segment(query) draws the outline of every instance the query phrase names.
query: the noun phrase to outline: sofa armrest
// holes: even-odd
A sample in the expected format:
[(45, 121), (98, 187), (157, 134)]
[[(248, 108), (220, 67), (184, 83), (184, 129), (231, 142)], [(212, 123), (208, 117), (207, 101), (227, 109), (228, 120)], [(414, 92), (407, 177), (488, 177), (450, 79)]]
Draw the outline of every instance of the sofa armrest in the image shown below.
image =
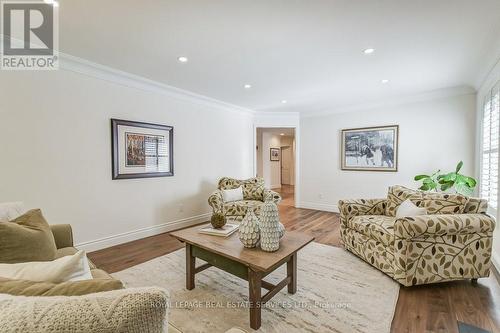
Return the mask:
[(361, 199), (339, 200), (338, 204), (340, 215), (341, 224), (345, 224), (351, 218), (355, 216), (370, 215), (385, 215), (386, 199)]
[(58, 249), (68, 247), (73, 247), (73, 238), (72, 229), (70, 224), (58, 224), (54, 225), (50, 225), (51, 230), (53, 234), (55, 240), (56, 246)]
[(495, 227), (495, 220), (490, 216), (486, 214), (449, 214), (447, 215), (425, 215), (401, 218), (396, 220), (394, 226), (395, 237), (401, 239), (405, 239), (409, 240), (418, 238), (431, 237), (437, 237), (447, 235), (481, 234), (491, 236)]
[(223, 210), (223, 204), (224, 202), (222, 192), (221, 190), (216, 190), (210, 195), (208, 199), (208, 203), (212, 208), (214, 213), (217, 212), (222, 212)]
[(268, 202), (269, 201), (273, 202), (277, 205), (281, 202), (282, 198), (280, 194), (274, 191), (267, 189), (265, 189), (263, 195), (264, 202)]

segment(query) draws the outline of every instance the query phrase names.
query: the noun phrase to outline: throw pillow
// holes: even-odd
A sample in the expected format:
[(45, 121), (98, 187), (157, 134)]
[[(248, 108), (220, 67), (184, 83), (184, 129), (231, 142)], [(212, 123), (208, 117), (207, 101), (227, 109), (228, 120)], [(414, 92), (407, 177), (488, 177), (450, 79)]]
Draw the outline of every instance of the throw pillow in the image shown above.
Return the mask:
[(248, 179), (242, 182), (243, 190), (243, 195), (245, 200), (253, 200), (264, 201), (264, 192), (265, 186), (264, 179), (255, 177), (255, 178)]
[(243, 200), (243, 191), (241, 185), (239, 188), (233, 189), (222, 190), (223, 198), (224, 202), (229, 202)]
[(5, 222), (10, 221), (20, 216), (26, 212), (24, 205), (22, 202), (7, 202), (5, 203), (0, 203), (0, 222)]
[(389, 187), (387, 198), (386, 213), (387, 216), (396, 216), (397, 209), (405, 200), (409, 200), (414, 203), (417, 207), (421, 207), (423, 198), (423, 192), (415, 190), (410, 189), (403, 186), (396, 185)]
[(24, 280), (18, 280), (4, 279), (0, 278), (0, 294), (6, 294), (20, 296), (75, 296), (120, 289), (124, 288), (121, 281), (114, 279), (98, 279), (78, 281), (70, 281), (56, 284), (48, 282), (40, 282)]
[(464, 212), (466, 205), (468, 201), (468, 198), (462, 195), (445, 193), (427, 192), (429, 193), (424, 193), (422, 204), (422, 206), (426, 208), (428, 213), (433, 215), (440, 214), (461, 214)]
[(0, 277), (11, 279), (15, 279), (35, 281), (39, 281), (57, 283), (68, 281), (73, 281), (88, 280), (92, 278), (88, 261), (84, 251), (78, 251), (75, 255), (67, 256), (51, 261), (41, 262), (29, 262), (13, 264), (0, 264)]
[(396, 218), (400, 218), (408, 216), (412, 216), (427, 215), (427, 210), (424, 208), (420, 208), (415, 205), (411, 200), (408, 199), (406, 200), (400, 204), (396, 212)]
[(40, 209), (33, 209), (9, 222), (5, 223), (0, 223), (0, 263), (16, 263), (34, 261), (47, 261), (55, 259), (57, 250), (54, 238), (49, 225), (44, 218)]
[(122, 333), (143, 332), (166, 332), (168, 328), (168, 306), (169, 296), (166, 290), (158, 288), (137, 288), (111, 291), (80, 296), (25, 297), (0, 294), (0, 332), (61, 333), (118, 332)]

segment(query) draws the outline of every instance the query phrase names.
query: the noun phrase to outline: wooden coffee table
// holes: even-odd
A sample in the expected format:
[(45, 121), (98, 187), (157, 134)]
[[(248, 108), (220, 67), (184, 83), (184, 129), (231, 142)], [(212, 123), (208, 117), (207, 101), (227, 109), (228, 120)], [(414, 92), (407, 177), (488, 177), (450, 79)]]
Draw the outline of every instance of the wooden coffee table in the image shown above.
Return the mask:
[[(239, 277), (249, 282), (250, 327), (257, 330), (261, 325), (261, 307), (283, 288), (288, 285), (288, 293), (294, 294), (297, 289), (297, 252), (315, 239), (298, 232), (287, 232), (280, 242), (280, 249), (275, 252), (265, 252), (258, 248), (249, 249), (244, 247), (240, 241), (237, 232), (227, 238), (202, 234), (197, 231), (206, 225), (197, 226), (169, 233), (174, 237), (185, 243), (186, 247), (186, 287), (189, 291), (195, 288), (195, 274), (213, 266)], [(287, 264), (287, 275), (282, 281), (275, 285), (262, 279), (285, 263)], [(195, 262), (197, 257), (207, 263), (196, 267)], [(267, 293), (261, 295), (261, 288), (268, 289)]]

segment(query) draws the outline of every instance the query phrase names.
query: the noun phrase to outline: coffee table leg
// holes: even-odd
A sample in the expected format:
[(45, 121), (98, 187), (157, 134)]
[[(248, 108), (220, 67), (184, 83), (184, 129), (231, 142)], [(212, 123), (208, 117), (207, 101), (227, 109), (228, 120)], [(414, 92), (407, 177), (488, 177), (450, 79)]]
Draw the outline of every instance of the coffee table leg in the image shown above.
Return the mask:
[(291, 280), (289, 284), (288, 285), (288, 293), (293, 294), (295, 294), (297, 289), (297, 253), (294, 253), (290, 258), (288, 262), (287, 263), (287, 276), (291, 278)]
[(261, 324), (261, 291), (262, 277), (260, 273), (249, 269), (248, 271), (249, 291), (250, 313), (250, 327), (256, 330), (260, 328)]
[(187, 290), (191, 290), (195, 288), (195, 258), (192, 254), (192, 245), (187, 243), (186, 244), (186, 288)]

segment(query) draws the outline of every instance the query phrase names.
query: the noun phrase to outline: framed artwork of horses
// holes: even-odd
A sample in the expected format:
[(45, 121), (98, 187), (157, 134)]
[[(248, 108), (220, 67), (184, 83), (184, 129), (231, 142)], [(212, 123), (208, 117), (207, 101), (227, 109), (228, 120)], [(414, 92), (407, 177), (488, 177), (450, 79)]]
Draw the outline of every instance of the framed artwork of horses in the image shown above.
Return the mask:
[(348, 129), (341, 130), (341, 170), (347, 170), (372, 171), (382, 171), (397, 172), (398, 168), (398, 149), (399, 125), (385, 126)]

